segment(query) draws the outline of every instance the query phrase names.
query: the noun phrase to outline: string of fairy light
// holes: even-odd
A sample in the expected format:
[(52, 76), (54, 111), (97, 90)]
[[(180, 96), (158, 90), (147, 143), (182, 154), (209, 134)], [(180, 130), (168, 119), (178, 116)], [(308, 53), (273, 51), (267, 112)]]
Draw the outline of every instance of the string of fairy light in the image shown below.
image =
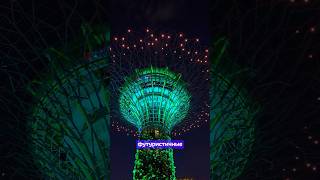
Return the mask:
[[(203, 63), (208, 63), (208, 49), (205, 49), (204, 53), (199, 52), (197, 49), (192, 48), (192, 46), (188, 46), (188, 43), (191, 41), (198, 43), (200, 42), (199, 38), (192, 39), (184, 38), (184, 35), (180, 32), (178, 36), (180, 38), (176, 39), (172, 38), (172, 35), (162, 33), (160, 36), (156, 36), (153, 32), (152, 34), (149, 29), (145, 29), (148, 34), (145, 38), (140, 38), (137, 42), (133, 41), (134, 42), (127, 41), (127, 38), (123, 37), (113, 37), (114, 42), (120, 41), (120, 54), (115, 54), (110, 46), (112, 62), (115, 63), (119, 56), (125, 56), (127, 55), (126, 51), (143, 51), (147, 49), (151, 49), (155, 54), (164, 54), (167, 56), (174, 54), (178, 54), (178, 59), (189, 60), (190, 62)], [(132, 30), (129, 29), (126, 31), (131, 34)], [(173, 42), (174, 40), (178, 40), (178, 42)]]
[[(122, 36), (116, 36), (111, 38), (111, 47), (109, 47), (112, 66), (123, 66), (124, 59), (130, 59), (133, 54), (140, 57), (142, 62), (144, 57), (146, 62), (150, 56), (159, 60), (157, 63), (164, 65), (166, 61), (170, 60), (171, 62), (181, 66), (181, 63), (193, 64), (196, 67), (202, 68), (199, 72), (206, 82), (209, 83), (209, 65), (208, 60), (209, 50), (202, 47), (199, 38), (187, 38), (184, 33), (178, 33), (174, 34), (166, 33), (156, 33), (148, 28), (141, 34), (137, 34), (140, 32), (135, 32), (131, 29), (127, 29), (126, 34)], [(206, 102), (196, 112), (191, 110), (189, 113), (193, 113), (194, 117), (190, 118), (189, 116), (172, 131), (172, 136), (178, 136), (190, 131), (195, 128), (200, 128), (204, 123), (208, 123), (209, 117), (209, 106)], [(135, 137), (139, 135), (134, 127), (120, 122), (115, 118), (111, 118), (111, 126), (113, 131), (125, 133), (126, 135)], [(135, 60), (130, 60), (136, 62), (124, 62), (127, 63), (140, 63)], [(115, 78), (123, 76), (122, 74)], [(115, 73), (121, 73), (120, 71)], [(119, 83), (121, 83), (119, 78)]]
[[(198, 128), (201, 127), (201, 123), (204, 122), (208, 122), (209, 116), (210, 116), (208, 112), (202, 111), (198, 116), (197, 120), (196, 120), (192, 123), (181, 127), (179, 130), (175, 130), (172, 132), (172, 136), (175, 137), (181, 135), (190, 131), (194, 128)], [(114, 131), (119, 132), (123, 132), (127, 135), (129, 136), (138, 137), (138, 132), (134, 130), (133, 129), (123, 125), (117, 121), (112, 121), (111, 125)], [(206, 106), (209, 108), (209, 105)]]

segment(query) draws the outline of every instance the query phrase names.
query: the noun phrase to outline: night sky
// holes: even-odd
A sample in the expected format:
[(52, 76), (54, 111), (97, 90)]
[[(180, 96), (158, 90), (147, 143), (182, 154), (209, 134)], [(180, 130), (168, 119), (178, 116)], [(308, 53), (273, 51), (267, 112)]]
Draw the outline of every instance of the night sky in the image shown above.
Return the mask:
[(222, 36), (227, 36), (230, 42), (229, 56), (237, 63), (249, 68), (247, 88), (251, 97), (261, 104), (262, 108), (257, 117), (256, 124), (257, 133), (256, 140), (250, 162), (240, 179), (319, 179), (319, 147), (318, 143), (319, 137), (319, 44), (319, 4), (314, 1), (299, 1), (246, 1), (246, 3), (229, 3), (220, 1), (212, 5), (210, 24), (213, 39)]
[[(257, 1), (250, 0), (243, 2), (233, 0), (203, 1), (189, 1), (185, 0), (169, 1), (140, 0), (136, 2), (125, 0), (106, 2), (94, 1), (66, 3), (62, 1), (53, 2), (31, 1), (30, 2), (15, 0), (0, 5), (0, 95), (1, 124), (0, 135), (0, 158), (1, 162), (0, 175), (7, 179), (37, 179), (29, 165), (23, 162), (27, 159), (28, 154), (24, 148), (27, 143), (25, 127), (26, 127), (25, 113), (20, 107), (16, 98), (30, 100), (25, 95), (21, 75), (33, 77), (33, 73), (16, 59), (21, 55), (27, 59), (34, 60), (34, 67), (39, 70), (43, 68), (42, 64), (37, 64), (36, 57), (39, 49), (62, 44), (73, 38), (77, 33), (82, 22), (87, 21), (91, 23), (105, 23), (110, 24), (112, 34), (122, 34), (129, 28), (142, 30), (146, 27), (159, 30), (168, 30), (176, 32), (184, 32), (189, 36), (199, 37), (204, 45), (211, 45), (213, 41), (220, 37), (226, 37), (230, 43), (228, 55), (235, 63), (248, 68), (248, 82), (246, 86), (250, 96), (261, 105), (261, 110), (256, 119), (256, 139), (250, 160), (242, 175), (239, 179), (248, 180), (276, 179), (293, 180), (313, 180), (320, 179), (320, 122), (319, 118), (320, 112), (320, 53), (320, 4), (315, 0), (287, 0), (269, 1), (265, 0)], [(195, 145), (180, 152), (175, 152), (175, 161), (177, 168), (177, 176), (189, 176), (200, 180), (209, 179), (209, 164), (208, 154), (200, 153), (209, 151), (208, 138), (198, 138), (209, 136), (208, 126), (203, 126), (181, 136), (182, 139)], [(111, 156), (112, 179), (129, 179), (133, 169), (135, 138), (128, 136), (124, 133), (112, 133)], [(15, 54), (13, 49), (18, 49), (21, 54)], [(124, 146), (115, 142), (123, 142)], [(14, 18), (11, 13), (17, 14)]]

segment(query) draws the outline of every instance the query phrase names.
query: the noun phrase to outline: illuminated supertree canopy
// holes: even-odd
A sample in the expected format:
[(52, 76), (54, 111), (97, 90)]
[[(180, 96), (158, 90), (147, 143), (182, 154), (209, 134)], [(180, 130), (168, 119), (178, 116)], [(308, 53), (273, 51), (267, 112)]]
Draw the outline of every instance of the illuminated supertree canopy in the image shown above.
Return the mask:
[[(174, 34), (164, 33), (156, 33), (146, 28), (145, 34), (141, 36), (129, 29), (128, 34), (122, 37), (113, 37), (110, 52), (113, 67), (111, 71), (111, 85), (113, 89), (111, 102), (113, 109), (112, 117), (113, 119), (113, 125), (118, 131), (121, 123), (125, 126), (134, 128), (135, 136), (143, 140), (157, 139), (170, 140), (172, 136), (176, 136), (208, 122), (208, 73), (208, 50), (202, 47), (197, 38), (186, 38), (183, 33)], [(173, 149), (143, 149), (136, 151), (133, 175), (133, 179), (176, 179), (175, 172)]]
[[(181, 79), (181, 75), (178, 75), (168, 70), (168, 68), (155, 68), (151, 67), (144, 69), (137, 69), (133, 75), (127, 78), (125, 83), (120, 90), (120, 97), (119, 101), (120, 105), (120, 110), (125, 119), (136, 126), (141, 134), (141, 139), (170, 139), (169, 134), (174, 126), (185, 118), (188, 112), (190, 100), (190, 96), (186, 89), (186, 85)], [(167, 150), (137, 150), (134, 174), (134, 179), (146, 179), (155, 178), (153, 179), (164, 178), (175, 179), (175, 170), (173, 158), (173, 152), (171, 148)]]
[(186, 117), (189, 109), (190, 97), (189, 93), (187, 92), (186, 85), (181, 79), (181, 75), (178, 75), (164, 68), (163, 69), (150, 67), (145, 69), (137, 69), (133, 76), (126, 78), (126, 82), (122, 87), (119, 101), (120, 105), (120, 110), (125, 119), (136, 126), (140, 130), (150, 127), (156, 127), (166, 132), (171, 132), (172, 128)]
[[(205, 49), (198, 38), (189, 38), (183, 33), (156, 32), (147, 28), (142, 34), (131, 29), (127, 29), (127, 34), (118, 36), (116, 35), (111, 38), (111, 44), (110, 53), (112, 66), (110, 70), (111, 78), (111, 91), (112, 95), (111, 102), (112, 117), (111, 121), (113, 129), (117, 131), (121, 131), (138, 137), (138, 133), (142, 126), (148, 125), (139, 117), (128, 118), (138, 114), (144, 113), (152, 97), (156, 98), (155, 94), (147, 98), (143, 98), (146, 103), (141, 103), (138, 109), (134, 108), (130, 111), (122, 111), (124, 107), (128, 108), (128, 105), (123, 106), (123, 102), (119, 102), (120, 96), (120, 92), (124, 92), (129, 97), (131, 92), (135, 97), (141, 95), (132, 93), (144, 87), (138, 87), (138, 80), (135, 87), (132, 83), (141, 75), (140, 82), (144, 81), (153, 84), (157, 81), (159, 81), (157, 86), (146, 88), (146, 90), (158, 91), (165, 95), (171, 91), (168, 89), (164, 89), (162, 83), (170, 83), (173, 88), (176, 82), (186, 89), (186, 93), (181, 92), (180, 99), (176, 104), (172, 104), (173, 109), (170, 111), (156, 113), (161, 116), (164, 115), (165, 119), (162, 123), (168, 123), (165, 131), (169, 130), (172, 136), (178, 136), (207, 123), (209, 114), (208, 107), (209, 72), (208, 61), (208, 49)], [(176, 110), (180, 108), (178, 103), (189, 100), (191, 102), (184, 105), (178, 115)], [(153, 77), (148, 75), (151, 71), (163, 71), (158, 75)], [(119, 90), (125, 87), (129, 87), (129, 83), (135, 88), (127, 89), (127, 91)], [(125, 101), (133, 103), (137, 100), (128, 97)], [(169, 116), (177, 116), (174, 118), (169, 118)], [(178, 97), (169, 97), (173, 99)], [(120, 121), (125, 117), (124, 121)]]

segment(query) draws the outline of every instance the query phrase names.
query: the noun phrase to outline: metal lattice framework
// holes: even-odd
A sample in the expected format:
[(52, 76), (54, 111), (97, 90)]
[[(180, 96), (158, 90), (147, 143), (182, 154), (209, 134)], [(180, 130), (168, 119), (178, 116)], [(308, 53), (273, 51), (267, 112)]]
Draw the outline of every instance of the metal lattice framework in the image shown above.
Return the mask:
[[(198, 38), (186, 38), (183, 33), (175, 34), (171, 34), (166, 32), (160, 33), (146, 29), (142, 35), (138, 32), (128, 29), (127, 34), (113, 37), (110, 50), (112, 67), (111, 72), (111, 76), (112, 98), (111, 98), (113, 126), (119, 131), (122, 122), (126, 127), (134, 129), (138, 138), (146, 140), (155, 139), (170, 139), (199, 126), (207, 123), (209, 115), (208, 98), (209, 71), (208, 68), (208, 50), (201, 46)], [(173, 153), (173, 149), (146, 150), (136, 150), (133, 174), (133, 179), (176, 179)], [(123, 128), (128, 132), (133, 132), (127, 128)]]
[[(112, 65), (110, 69), (111, 79), (111, 101), (112, 127), (117, 131), (124, 131), (128, 135), (138, 136), (141, 126), (144, 126), (142, 121), (135, 117), (128, 121), (124, 119), (124, 115), (127, 116), (127, 112), (121, 113), (119, 100), (121, 91), (120, 90), (126, 82), (128, 78), (137, 74), (136, 70), (143, 70), (150, 69), (151, 65), (154, 69), (168, 69), (178, 76), (187, 84), (186, 88), (190, 96), (190, 101), (188, 111), (182, 110), (179, 117), (177, 115), (174, 121), (165, 131), (170, 131), (172, 138), (208, 123), (209, 119), (209, 104), (208, 100), (209, 82), (209, 78), (208, 50), (203, 46), (198, 38), (190, 38), (182, 33), (159, 32), (151, 30), (147, 28), (144, 32), (128, 29), (127, 33), (120, 35), (116, 35), (111, 38), (110, 59)], [(143, 113), (144, 109), (138, 109), (137, 113)], [(182, 101), (188, 97), (181, 94)], [(169, 78), (165, 79), (169, 83)], [(133, 110), (129, 113), (137, 112)], [(184, 119), (182, 122), (179, 118)], [(162, 87), (158, 89), (162, 91)], [(177, 105), (171, 104), (175, 107)]]
[[(239, 70), (236, 66), (237, 74), (233, 69), (234, 63), (231, 63), (221, 55), (224, 55), (227, 43), (223, 38), (216, 42), (216, 48), (221, 50), (216, 55), (212, 54), (212, 59), (210, 83), (210, 150), (211, 172), (211, 179), (232, 180), (237, 178), (243, 171), (248, 161), (254, 141), (255, 135), (254, 120), (257, 109), (252, 103), (242, 87), (244, 83), (241, 84), (239, 79), (234, 78), (239, 76)], [(233, 74), (227, 73), (231, 70)]]
[(120, 104), (120, 110), (125, 119), (136, 126), (140, 131), (148, 127), (156, 127), (170, 133), (173, 127), (184, 119), (187, 115), (190, 104), (190, 96), (186, 88), (186, 84), (181, 79), (181, 75), (176, 74), (165, 68), (157, 68), (151, 67), (144, 69), (137, 69), (133, 75), (127, 78), (125, 83), (121, 89), (119, 102)]
[[(109, 91), (107, 87), (109, 82), (106, 79), (105, 70), (108, 66), (108, 62), (107, 50), (103, 48), (97, 51), (90, 51), (90, 56), (83, 57), (75, 55), (74, 57), (67, 54), (60, 50), (51, 48), (46, 52), (46, 56), (49, 60), (49, 72), (44, 73), (43, 78), (34, 81), (30, 84), (29, 89), (34, 98), (34, 103), (32, 107), (32, 113), (29, 124), (31, 137), (30, 149), (32, 153), (36, 164), (45, 178), (54, 179), (109, 179), (110, 171), (109, 163), (110, 159), (108, 154), (110, 145), (109, 128), (110, 119), (109, 116)], [(109, 43), (109, 33), (108, 32), (98, 36), (91, 34), (90, 35), (96, 37), (97, 44), (105, 43)], [(86, 42), (88, 46), (94, 47), (92, 42)]]

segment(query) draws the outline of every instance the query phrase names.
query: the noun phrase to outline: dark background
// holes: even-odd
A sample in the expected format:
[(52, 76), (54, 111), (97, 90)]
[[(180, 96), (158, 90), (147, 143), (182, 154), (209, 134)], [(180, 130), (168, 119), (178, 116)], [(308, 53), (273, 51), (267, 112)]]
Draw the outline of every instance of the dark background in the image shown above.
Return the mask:
[[(257, 128), (256, 141), (250, 161), (243, 174), (239, 179), (289, 179), (308, 180), (319, 179), (320, 161), (320, 132), (319, 128), (320, 102), (319, 82), (320, 70), (319, 55), (320, 3), (314, 0), (243, 1), (227, 0), (210, 1), (189, 1), (185, 0), (169, 1), (158, 1), (150, 0), (132, 1), (124, 0), (108, 2), (104, 1), (75, 1), (71, 2), (57, 1), (23, 1), (13, 0), (0, 5), (0, 45), (1, 105), (0, 156), (1, 160), (0, 175), (5, 179), (36, 179), (35, 167), (26, 162), (28, 155), (24, 148), (27, 144), (25, 136), (25, 110), (19, 104), (17, 99), (29, 99), (25, 96), (22, 76), (26, 75), (31, 77), (36, 73), (28, 69), (20, 60), (22, 56), (26, 60), (34, 62), (34, 66), (40, 71), (43, 65), (37, 64), (37, 55), (41, 49), (66, 42), (76, 35), (82, 21), (88, 21), (94, 23), (110, 22), (112, 33), (123, 33), (128, 27), (135, 28), (142, 28), (146, 26), (153, 28), (186, 32), (189, 36), (199, 36), (203, 43), (209, 45), (219, 37), (224, 36), (231, 42), (228, 51), (230, 57), (241, 66), (249, 67), (250, 71), (249, 81), (247, 87), (252, 98), (262, 105), (262, 109), (257, 118)], [(197, 149), (186, 149), (184, 153), (176, 153), (177, 174), (194, 177), (201, 179), (207, 179), (207, 165), (198, 163), (203, 161), (201, 154), (194, 153)], [(112, 144), (112, 176), (126, 177), (132, 172), (134, 149), (121, 149), (114, 151), (117, 145)], [(205, 133), (202, 129), (196, 129), (183, 137), (185, 142), (194, 140)], [(134, 139), (120, 134), (113, 134), (113, 138), (128, 143), (128, 147), (134, 147)], [(120, 163), (114, 163), (114, 159), (118, 159)]]
[(262, 107), (256, 120), (256, 140), (250, 161), (242, 176), (238, 179), (319, 179), (319, 132), (319, 102), (319, 74), (320, 70), (319, 61), (319, 28), (320, 10), (319, 2), (313, 1), (248, 1), (244, 2), (216, 1), (212, 3), (210, 25), (213, 40), (221, 36), (225, 36), (230, 40), (229, 55), (237, 64), (249, 68), (248, 82), (247, 87), (250, 96), (254, 98)]

